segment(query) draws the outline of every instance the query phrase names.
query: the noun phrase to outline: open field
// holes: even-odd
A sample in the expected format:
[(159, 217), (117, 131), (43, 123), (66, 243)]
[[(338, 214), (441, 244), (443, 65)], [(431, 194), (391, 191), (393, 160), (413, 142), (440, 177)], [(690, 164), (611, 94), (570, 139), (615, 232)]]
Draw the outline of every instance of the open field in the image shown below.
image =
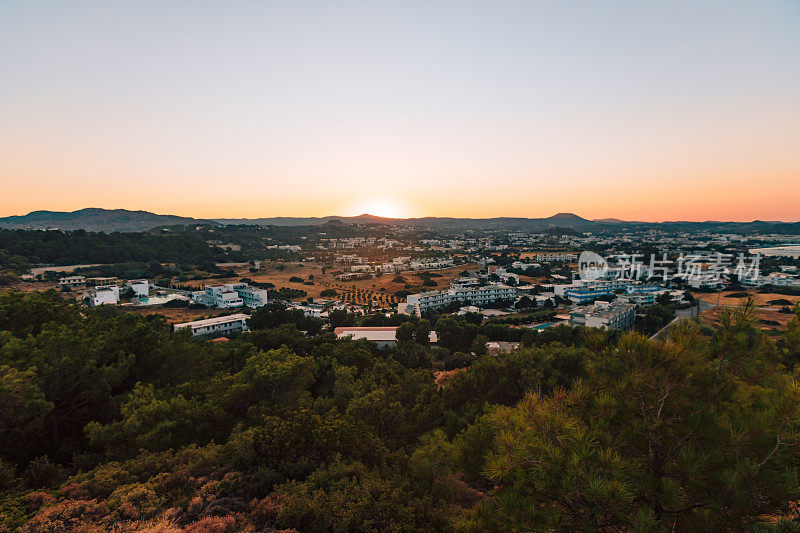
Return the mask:
[(772, 304), (768, 302), (778, 300), (785, 300), (789, 302), (793, 305), (800, 302), (800, 296), (794, 296), (771, 293), (766, 293), (762, 294), (752, 289), (747, 291), (725, 291), (717, 293), (693, 293), (696, 298), (714, 305), (731, 306), (738, 306), (744, 298), (736, 295), (742, 292), (746, 292), (754, 298), (758, 307), (766, 307), (773, 308), (778, 307), (783, 307), (786, 303)]
[(50, 271), (62, 273), (70, 273), (74, 271), (79, 268), (85, 268), (98, 266), (102, 266), (102, 264), (78, 264), (76, 265), (53, 266), (43, 267), (37, 267), (31, 268), (31, 272), (34, 276), (37, 274), (41, 274), (45, 272)]
[[(198, 290), (207, 284), (235, 282), (242, 278), (247, 278), (260, 283), (272, 283), (277, 288), (283, 287), (304, 290), (309, 296), (294, 298), (298, 301), (311, 297), (319, 297), (322, 290), (335, 289), (341, 295), (347, 294), (349, 299), (355, 303), (364, 304), (375, 299), (386, 305), (395, 305), (399, 301), (393, 296), (396, 291), (404, 289), (407, 282), (411, 287), (410, 292), (448, 288), (453, 280), (459, 277), (462, 271), (473, 269), (477, 267), (475, 263), (460, 265), (444, 269), (428, 271), (409, 271), (398, 274), (389, 274), (377, 276), (367, 279), (342, 282), (334, 279), (334, 272), (344, 271), (346, 266), (327, 268), (324, 275), (320, 264), (299, 262), (300, 263), (264, 263), (258, 272), (251, 272), (245, 267), (235, 269), (237, 276), (231, 278), (198, 280), (183, 285), (187, 287), (191, 286)], [(423, 287), (420, 275), (426, 272), (442, 276), (431, 278), (437, 283), (437, 287)], [(288, 280), (294, 276), (307, 280), (313, 275), (314, 286)], [(398, 275), (404, 278), (406, 282), (397, 282), (393, 281)]]
[(17, 281), (0, 287), (0, 290), (7, 291), (31, 292), (44, 291), (52, 289), (59, 290), (58, 282), (34, 282)]
[[(756, 316), (759, 322), (759, 327), (773, 335), (777, 335), (779, 331), (783, 330), (794, 315), (790, 313), (785, 313), (778, 311), (783, 307), (787, 306), (785, 302), (791, 302), (791, 306), (800, 301), (800, 296), (790, 296), (772, 293), (761, 294), (752, 289), (747, 291), (726, 291), (718, 293), (694, 293), (695, 298), (716, 306), (716, 307), (701, 312), (700, 317), (701, 322), (718, 327), (720, 314), (723, 310), (736, 307), (742, 303), (744, 298), (736, 295), (742, 292), (746, 292), (753, 297), (757, 305)], [(777, 300), (786, 301), (779, 303), (769, 303)]]
[[(772, 335), (776, 336), (785, 329), (788, 323), (795, 315), (790, 313), (782, 313), (778, 311), (762, 309), (759, 308), (756, 312), (756, 317), (758, 321), (758, 327)], [(726, 307), (717, 307), (701, 312), (700, 321), (705, 324), (713, 326), (720, 326), (720, 313), (727, 309)]]
[(160, 306), (122, 306), (119, 308), (126, 311), (138, 313), (142, 315), (160, 315), (165, 317), (168, 324), (180, 323), (214, 317), (224, 314), (229, 314), (231, 310), (213, 309), (199, 309), (177, 308), (171, 308)]

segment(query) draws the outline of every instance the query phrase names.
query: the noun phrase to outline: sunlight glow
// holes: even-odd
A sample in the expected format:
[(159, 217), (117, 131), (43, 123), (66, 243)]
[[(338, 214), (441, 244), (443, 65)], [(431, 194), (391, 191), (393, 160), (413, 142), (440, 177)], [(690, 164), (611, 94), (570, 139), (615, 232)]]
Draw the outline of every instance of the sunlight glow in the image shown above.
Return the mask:
[(395, 201), (379, 198), (374, 198), (361, 201), (352, 211), (352, 215), (370, 214), (381, 217), (390, 218), (405, 218), (409, 217), (408, 210)]

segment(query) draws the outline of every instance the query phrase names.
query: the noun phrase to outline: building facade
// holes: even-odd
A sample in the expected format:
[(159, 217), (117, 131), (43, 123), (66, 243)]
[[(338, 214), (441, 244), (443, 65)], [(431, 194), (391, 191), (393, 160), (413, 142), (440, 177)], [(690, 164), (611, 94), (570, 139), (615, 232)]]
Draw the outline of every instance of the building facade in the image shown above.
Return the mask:
[(88, 297), (89, 304), (93, 307), (96, 307), (100, 305), (118, 305), (120, 292), (118, 286), (112, 285), (113, 286), (99, 287), (95, 287), (90, 293)]
[(243, 314), (236, 314), (227, 316), (218, 317), (173, 325), (173, 330), (186, 329), (191, 330), (193, 336), (213, 335), (223, 335), (243, 332), (248, 330), (246, 321), (250, 316)]
[(233, 283), (231, 284), (218, 284), (205, 286), (203, 291), (196, 291), (192, 293), (192, 302), (210, 307), (223, 308), (233, 308), (243, 306), (256, 308), (267, 304), (267, 290), (251, 287), (246, 283)]
[(59, 278), (59, 287), (63, 290), (70, 290), (76, 288), (83, 288), (86, 284), (86, 280), (84, 276), (67, 276), (69, 277)]
[(581, 326), (598, 328), (603, 329), (627, 329), (632, 325), (635, 317), (635, 305), (620, 303), (597, 302), (588, 308), (575, 308), (570, 311), (570, 326)]
[(482, 287), (458, 285), (445, 291), (432, 291), (407, 296), (406, 305), (410, 305), (421, 312), (446, 306), (456, 302), (463, 303), (480, 307), (502, 300), (514, 300), (516, 296), (516, 289), (503, 284), (490, 284)]
[(148, 280), (130, 280), (126, 283), (131, 289), (133, 291), (136, 298), (143, 299), (148, 298), (149, 294), (149, 289), (150, 285)]

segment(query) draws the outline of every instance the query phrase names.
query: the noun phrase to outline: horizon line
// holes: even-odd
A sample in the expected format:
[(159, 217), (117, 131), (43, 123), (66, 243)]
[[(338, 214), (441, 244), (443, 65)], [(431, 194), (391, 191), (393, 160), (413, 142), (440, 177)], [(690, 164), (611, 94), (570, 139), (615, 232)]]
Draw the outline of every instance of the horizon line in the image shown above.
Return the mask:
[(170, 216), (212, 221), (227, 220), (290, 219), (294, 218), (298, 219), (355, 218), (367, 216), (379, 219), (393, 221), (432, 219), (479, 220), (509, 219), (538, 220), (552, 218), (561, 215), (574, 216), (590, 222), (616, 221), (622, 223), (659, 224), (664, 223), (753, 223), (757, 222), (787, 224), (800, 223), (800, 220), (765, 220), (761, 219), (743, 220), (680, 219), (644, 220), (630, 220), (614, 217), (587, 218), (569, 211), (560, 211), (548, 216), (516, 216), (512, 215), (472, 217), (441, 215), (431, 215), (408, 217), (387, 217), (373, 214), (366, 212), (354, 215), (285, 215), (246, 217), (241, 216), (213, 217), (200, 217), (193, 215), (181, 215), (173, 213), (159, 213), (142, 209), (91, 207), (86, 207), (69, 211), (61, 211), (46, 209), (37, 209), (22, 215), (5, 215), (0, 218), (25, 217), (35, 213), (49, 213), (70, 214), (93, 209), (107, 211), (125, 211), (133, 213), (146, 213), (161, 216)]

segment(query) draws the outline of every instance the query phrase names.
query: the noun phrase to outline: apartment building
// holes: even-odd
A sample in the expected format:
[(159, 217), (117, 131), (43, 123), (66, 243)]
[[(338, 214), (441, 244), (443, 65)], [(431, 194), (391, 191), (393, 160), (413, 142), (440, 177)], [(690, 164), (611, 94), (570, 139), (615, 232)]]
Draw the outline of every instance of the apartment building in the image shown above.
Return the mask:
[(767, 276), (755, 275), (740, 278), (740, 281), (743, 286), (752, 287), (760, 287), (766, 285), (772, 285), (778, 287), (783, 287), (800, 288), (800, 279), (794, 276), (789, 275), (785, 273), (780, 273), (774, 272)]
[(116, 277), (92, 277), (90, 278), (86, 278), (86, 285), (92, 287), (102, 287), (117, 286), (120, 284), (120, 280)]
[(656, 285), (631, 285), (626, 288), (626, 293), (618, 298), (624, 303), (630, 303), (639, 306), (645, 307), (655, 304), (658, 295), (665, 291), (663, 287)]
[(248, 330), (246, 321), (250, 316), (243, 314), (233, 314), (235, 315), (224, 316), (173, 325), (173, 330), (186, 329), (190, 329), (193, 336), (200, 336), (213, 334), (218, 335), (223, 335), (243, 332)]
[(537, 254), (535, 258), (536, 262), (573, 262), (578, 260), (578, 255), (571, 253), (549, 253), (545, 254)]
[(83, 288), (86, 284), (86, 280), (84, 276), (67, 276), (59, 279), (59, 286), (61, 290), (69, 290), (77, 288)]
[(120, 292), (117, 285), (96, 287), (89, 293), (88, 302), (92, 307), (96, 307), (100, 305), (118, 305)]
[[(396, 331), (399, 327), (338, 327), (333, 330), (338, 339), (350, 337), (354, 340), (367, 340), (376, 343), (379, 348), (383, 347), (396, 345)], [(434, 345), (438, 340), (436, 331), (431, 331), (429, 335), (429, 342)]]
[(148, 280), (130, 280), (127, 282), (127, 286), (130, 287), (133, 292), (135, 297), (141, 299), (148, 298), (150, 285)]
[(503, 300), (512, 300), (516, 298), (516, 289), (503, 284), (492, 284), (481, 287), (458, 285), (444, 291), (433, 291), (411, 295), (406, 298), (406, 306), (410, 305), (422, 312), (431, 309), (443, 307), (455, 302), (459, 302), (480, 307), (492, 303)]
[(570, 312), (570, 326), (581, 326), (598, 328), (603, 329), (626, 329), (632, 325), (635, 317), (635, 305), (615, 302), (595, 302), (592, 306), (573, 308)]
[(253, 307), (253, 308), (262, 306), (267, 304), (267, 290), (251, 287), (246, 283), (233, 283), (229, 284), (218, 284), (205, 286), (203, 291), (196, 291), (192, 293), (192, 302), (210, 307), (223, 308), (232, 308), (242, 306)]

